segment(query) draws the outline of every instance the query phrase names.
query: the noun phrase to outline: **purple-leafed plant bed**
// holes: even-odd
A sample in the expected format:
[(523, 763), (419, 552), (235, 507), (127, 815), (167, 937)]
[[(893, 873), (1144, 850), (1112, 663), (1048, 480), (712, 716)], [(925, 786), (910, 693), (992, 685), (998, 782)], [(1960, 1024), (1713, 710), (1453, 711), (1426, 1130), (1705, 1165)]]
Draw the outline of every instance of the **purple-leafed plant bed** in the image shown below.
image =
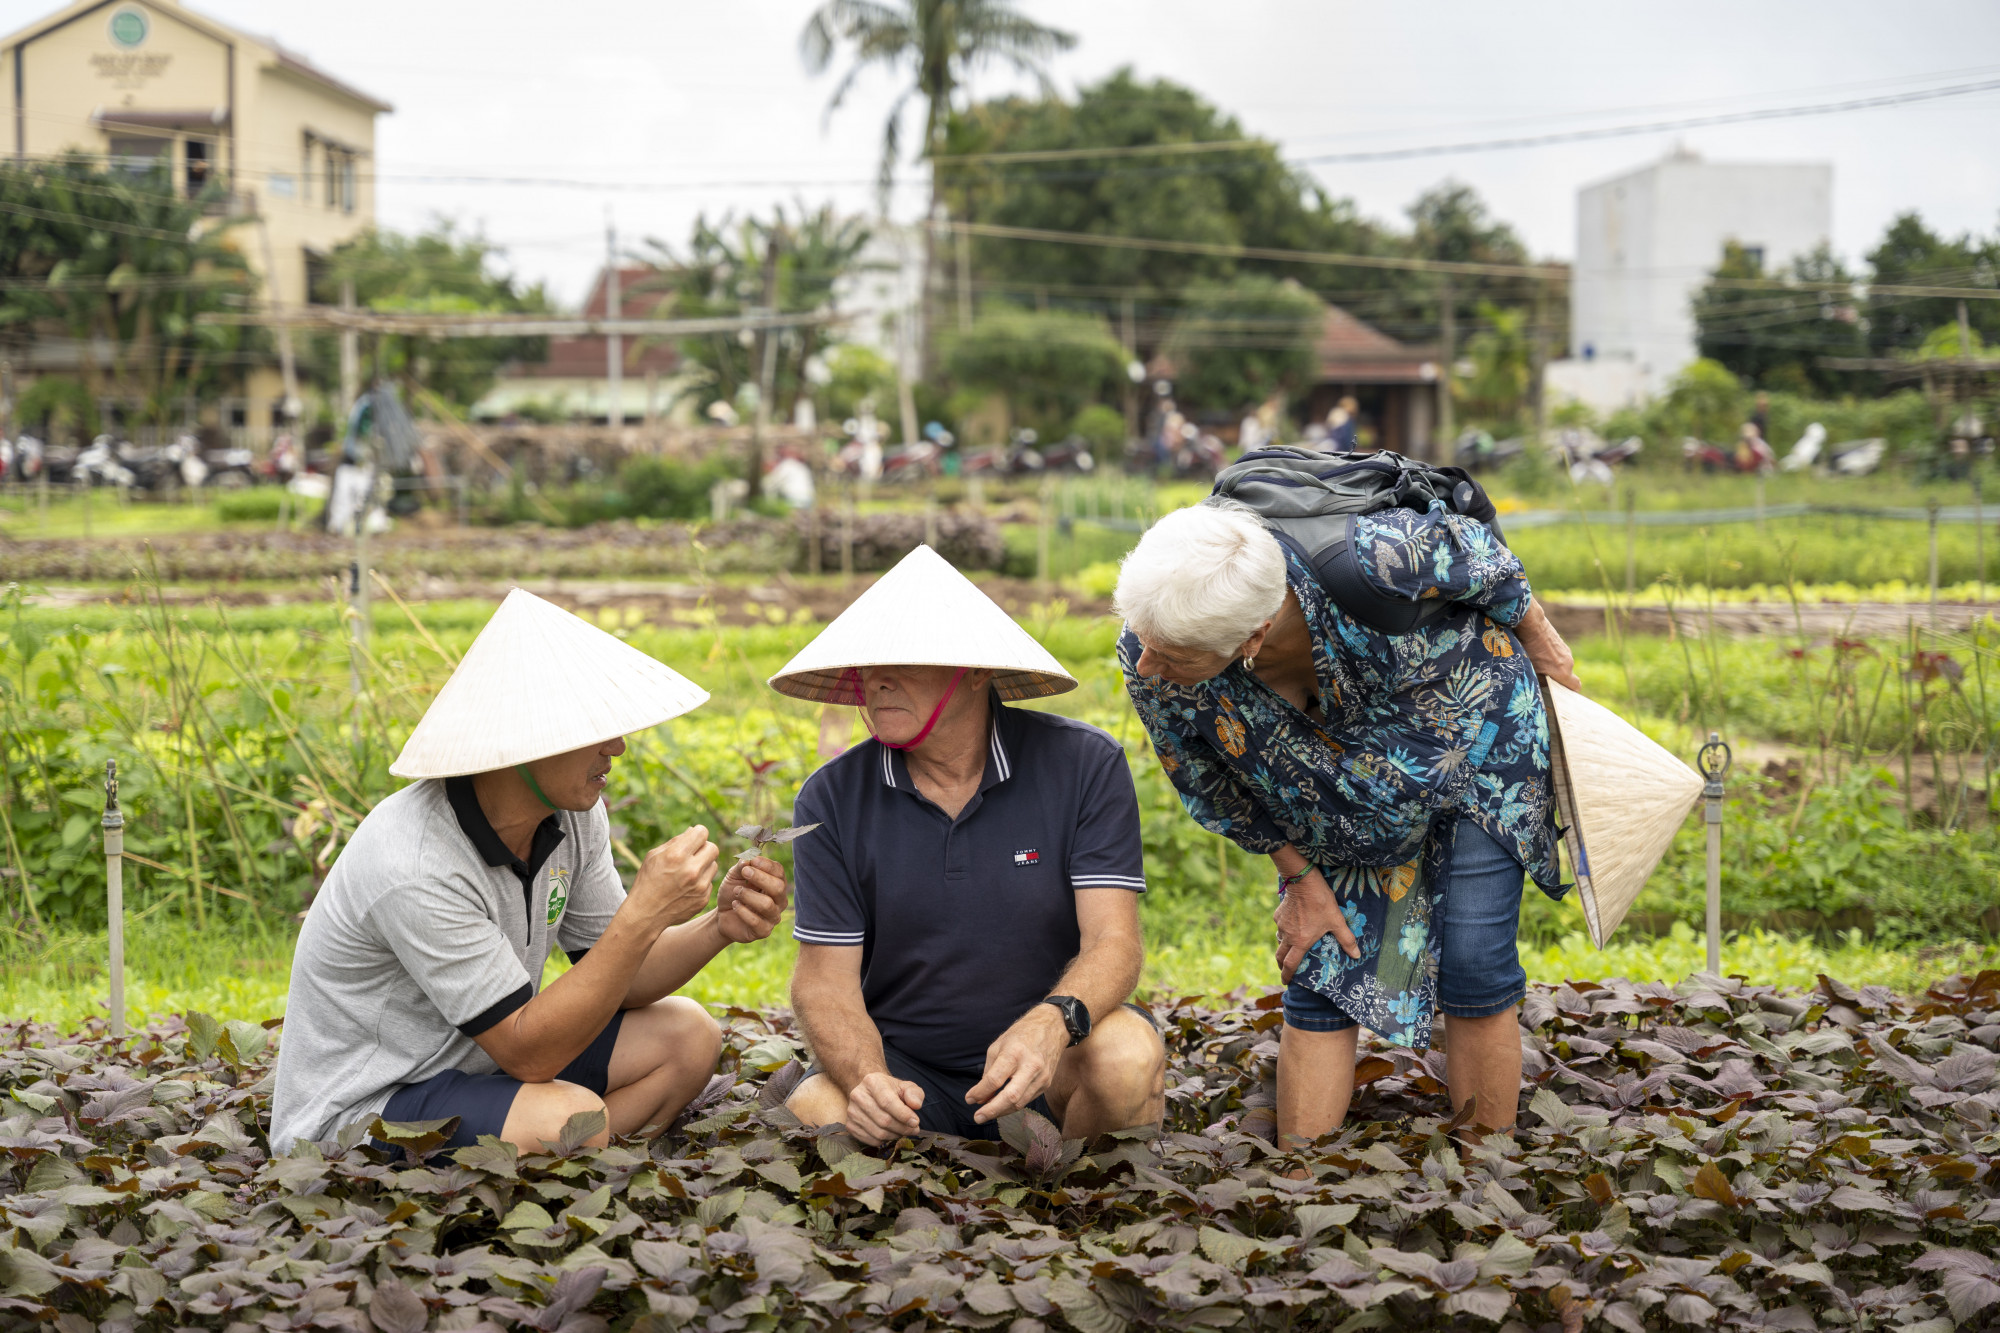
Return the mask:
[(1348, 1126), (1310, 1151), (1283, 1155), (1271, 1144), (1277, 997), (1157, 1006), (1171, 1048), (1165, 1133), (1069, 1144), (1037, 1117), (1010, 1119), (1001, 1145), (924, 1138), (872, 1155), (842, 1133), (804, 1133), (781, 1105), (800, 1068), (789, 1014), (730, 1010), (722, 1072), (665, 1136), (601, 1149), (523, 1156), (493, 1140), (416, 1166), (374, 1137), (427, 1151), (445, 1126), (354, 1126), (337, 1141), (272, 1160), (265, 1135), (275, 1031), (193, 1015), (156, 1024), (122, 1044), (22, 1022), (0, 1029), (0, 1328), (422, 1329), (442, 1328), (749, 1330), (944, 1326), (1036, 1330), (1466, 1328), (1548, 1329), (1985, 1329), (2000, 1313), (1999, 971), (1908, 996), (1827, 981), (1810, 994), (1749, 985), (1587, 983), (1535, 988), (1522, 1009), (1528, 1088), (1518, 1128), (1481, 1138), (1449, 1124), (1443, 1054), (1364, 1049)]

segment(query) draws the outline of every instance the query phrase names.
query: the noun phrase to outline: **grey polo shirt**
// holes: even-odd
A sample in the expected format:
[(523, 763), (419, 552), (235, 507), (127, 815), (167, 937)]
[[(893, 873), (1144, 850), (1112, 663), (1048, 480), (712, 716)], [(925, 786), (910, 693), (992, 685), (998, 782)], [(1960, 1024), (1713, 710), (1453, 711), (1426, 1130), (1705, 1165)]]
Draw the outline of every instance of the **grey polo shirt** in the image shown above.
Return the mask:
[(470, 779), (419, 781), (385, 799), (362, 821), (315, 898), (297, 942), (277, 1067), (270, 1136), (275, 1152), (286, 1153), (296, 1139), (328, 1140), (343, 1126), (378, 1115), (395, 1089), (452, 1070), (493, 1074), (498, 1066), (472, 1039), (528, 1002), (537, 992), (552, 945), (579, 956), (597, 941), (626, 897), (611, 856), (609, 818), (601, 802), (585, 813), (556, 812), (538, 828), (529, 862), (519, 861), (497, 838), (471, 794)]

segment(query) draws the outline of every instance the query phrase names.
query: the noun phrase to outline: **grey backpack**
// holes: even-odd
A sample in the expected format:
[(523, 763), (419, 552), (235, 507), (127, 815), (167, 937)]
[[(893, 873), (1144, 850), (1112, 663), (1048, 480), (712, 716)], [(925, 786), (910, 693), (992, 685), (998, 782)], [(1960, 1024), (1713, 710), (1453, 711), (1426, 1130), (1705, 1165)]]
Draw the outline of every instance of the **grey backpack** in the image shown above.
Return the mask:
[(1483, 489), (1461, 468), (1431, 466), (1392, 452), (1336, 453), (1281, 447), (1251, 451), (1217, 475), (1210, 498), (1232, 499), (1253, 509), (1267, 528), (1313, 570), (1328, 596), (1358, 621), (1385, 634), (1401, 634), (1428, 625), (1454, 608), (1444, 599), (1407, 600), (1382, 594), (1362, 574), (1352, 544), (1353, 519), (1397, 507), (1426, 512), (1433, 501), (1492, 526), (1497, 533), (1497, 512)]

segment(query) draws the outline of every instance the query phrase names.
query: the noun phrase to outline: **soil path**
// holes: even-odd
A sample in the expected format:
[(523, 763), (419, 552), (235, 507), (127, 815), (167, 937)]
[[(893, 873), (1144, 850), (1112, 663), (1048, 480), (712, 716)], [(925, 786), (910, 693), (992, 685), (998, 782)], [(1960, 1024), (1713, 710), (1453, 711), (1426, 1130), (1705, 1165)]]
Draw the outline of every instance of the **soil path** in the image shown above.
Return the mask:
[[(759, 581), (731, 580), (707, 586), (692, 581), (528, 578), (517, 585), (575, 611), (632, 610), (661, 623), (708, 623), (707, 597), (713, 597), (714, 613), (727, 625), (764, 624), (800, 616), (822, 622), (832, 619), (875, 581), (875, 575), (856, 575), (844, 588), (837, 579), (808, 580), (781, 574)], [(1728, 603), (1711, 609), (1640, 607), (1623, 614), (1629, 632), (1646, 635), (1684, 634), (1698, 638), (1712, 631), (1734, 637), (1796, 635), (1801, 627), (1813, 639), (1889, 637), (1906, 634), (1911, 627), (1957, 633), (1983, 617), (2000, 615), (2000, 603), (1940, 603), (1934, 610), (1926, 603), (1809, 603), (1795, 611), (1789, 603)], [(156, 594), (169, 603), (196, 605), (219, 599), (226, 606), (272, 606), (326, 600), (328, 589), (304, 582), (265, 589), (174, 582), (160, 586)], [(1063, 602), (1072, 615), (1109, 615), (1110, 601), (1058, 588), (1049, 594), (1031, 580), (979, 575), (979, 586), (1012, 615), (1031, 620), (1053, 601)], [(397, 592), (411, 602), (458, 599), (500, 600), (515, 581), (423, 577), (398, 583)], [(1607, 627), (1604, 607), (1562, 601), (1558, 595), (1545, 603), (1554, 624), (1567, 638), (1603, 633)], [(31, 605), (78, 606), (124, 601), (123, 592), (98, 585), (56, 585), (29, 595)]]

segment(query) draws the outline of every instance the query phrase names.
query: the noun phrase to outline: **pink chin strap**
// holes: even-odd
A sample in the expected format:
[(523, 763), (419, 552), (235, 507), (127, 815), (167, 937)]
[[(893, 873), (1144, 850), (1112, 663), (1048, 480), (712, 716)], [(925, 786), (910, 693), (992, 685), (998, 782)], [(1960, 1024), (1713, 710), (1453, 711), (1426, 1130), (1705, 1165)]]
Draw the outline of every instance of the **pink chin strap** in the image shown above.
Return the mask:
[(855, 694), (854, 702), (873, 738), (884, 747), (897, 750), (908, 750), (922, 743), (932, 731), (963, 677), (970, 668), (958, 667), (946, 691), (917, 735), (909, 741), (900, 743), (887, 741), (874, 732), (862, 689), (860, 671), (851, 668), (841, 674), (842, 684), (851, 683)]

